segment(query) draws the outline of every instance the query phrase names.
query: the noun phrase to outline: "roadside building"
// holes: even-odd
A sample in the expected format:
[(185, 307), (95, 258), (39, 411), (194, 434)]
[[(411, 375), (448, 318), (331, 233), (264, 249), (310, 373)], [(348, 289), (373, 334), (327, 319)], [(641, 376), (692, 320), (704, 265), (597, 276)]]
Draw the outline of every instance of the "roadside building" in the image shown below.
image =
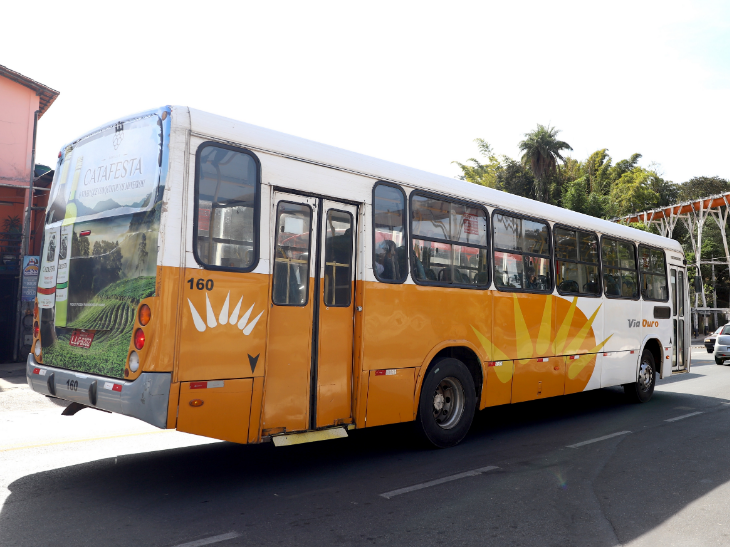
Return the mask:
[[(0, 65), (0, 362), (21, 358), (30, 347), (24, 348), (26, 337), (23, 332), (33, 325), (22, 325), (29, 320), (24, 316), (28, 310), (32, 311), (32, 302), (22, 302), (20, 293), (21, 273), (24, 255), (37, 255), (41, 246), (43, 214), (53, 172), (47, 167), (35, 164), (35, 146), (38, 121), (49, 108), (60, 93), (19, 73)], [(30, 196), (31, 184), (36, 188)]]

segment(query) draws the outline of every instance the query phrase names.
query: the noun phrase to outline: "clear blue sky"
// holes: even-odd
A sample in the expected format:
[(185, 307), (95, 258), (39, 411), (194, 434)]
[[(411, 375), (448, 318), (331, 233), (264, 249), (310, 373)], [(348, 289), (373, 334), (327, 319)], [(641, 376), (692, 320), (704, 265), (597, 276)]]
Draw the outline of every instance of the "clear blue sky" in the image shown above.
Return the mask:
[(485, 138), (498, 153), (516, 157), (518, 140), (538, 123), (556, 125), (579, 159), (604, 146), (616, 161), (640, 151), (644, 166), (657, 161), (666, 177), (678, 183), (696, 175), (730, 176), (728, 125), (730, 121), (730, 10), (727, 2), (430, 2), (135, 2), (14, 2), (3, 7), (3, 31), (0, 35), (0, 63), (62, 92), (39, 126), (38, 162), (53, 165), (60, 145), (105, 121), (163, 104), (183, 104), (452, 177), (459, 172), (451, 162), (476, 155), (475, 137)]

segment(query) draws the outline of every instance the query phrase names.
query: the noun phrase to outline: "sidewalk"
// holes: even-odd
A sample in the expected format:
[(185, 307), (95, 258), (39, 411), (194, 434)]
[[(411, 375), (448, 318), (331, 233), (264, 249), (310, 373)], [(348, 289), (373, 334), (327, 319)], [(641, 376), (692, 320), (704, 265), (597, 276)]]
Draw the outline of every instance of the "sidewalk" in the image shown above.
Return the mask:
[(28, 389), (28, 385), (26, 379), (25, 372), (26, 362), (20, 362), (18, 363), (10, 363), (0, 364), (0, 392), (1, 392), (13, 389)]

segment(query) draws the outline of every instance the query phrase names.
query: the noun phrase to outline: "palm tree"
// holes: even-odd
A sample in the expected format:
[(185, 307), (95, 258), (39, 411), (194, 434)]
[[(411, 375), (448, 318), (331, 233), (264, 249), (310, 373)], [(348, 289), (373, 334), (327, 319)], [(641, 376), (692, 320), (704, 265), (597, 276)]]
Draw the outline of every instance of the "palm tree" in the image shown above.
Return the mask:
[(549, 196), (547, 180), (550, 173), (556, 172), (557, 161), (566, 162), (561, 154), (562, 150), (574, 150), (568, 143), (558, 140), (557, 136), (560, 131), (553, 127), (538, 124), (536, 130), (526, 133), (524, 140), (519, 143), (519, 147), (522, 152), (521, 160), (523, 165), (530, 168), (535, 178), (535, 194), (537, 199), (544, 202), (548, 201)]

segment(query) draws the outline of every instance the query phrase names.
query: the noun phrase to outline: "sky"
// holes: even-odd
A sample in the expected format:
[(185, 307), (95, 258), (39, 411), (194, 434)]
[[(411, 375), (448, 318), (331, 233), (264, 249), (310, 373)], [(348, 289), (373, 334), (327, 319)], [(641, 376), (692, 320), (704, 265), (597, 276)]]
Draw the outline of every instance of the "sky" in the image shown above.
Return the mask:
[(67, 2), (14, 2), (3, 7), (3, 31), (0, 35), (0, 63), (62, 93), (38, 124), (37, 162), (54, 166), (60, 146), (106, 121), (166, 104), (185, 105), (454, 178), (460, 171), (453, 163), (478, 155), (475, 138), (487, 139), (497, 154), (519, 158), (518, 142), (539, 123), (553, 125), (573, 148), (572, 157), (582, 160), (597, 149), (607, 148), (615, 162), (641, 152), (644, 167), (656, 162), (664, 177), (678, 183), (695, 176), (730, 176), (728, 127), (730, 123), (730, 2), (695, 1), (531, 2), (480, 1), (258, 2), (177, 1)]

